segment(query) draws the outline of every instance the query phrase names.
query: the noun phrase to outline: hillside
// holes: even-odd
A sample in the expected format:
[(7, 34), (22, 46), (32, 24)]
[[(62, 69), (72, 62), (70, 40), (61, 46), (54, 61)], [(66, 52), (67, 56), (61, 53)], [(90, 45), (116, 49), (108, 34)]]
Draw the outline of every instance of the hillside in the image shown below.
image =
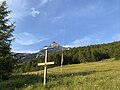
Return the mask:
[(97, 62), (76, 64), (71, 65), (67, 65), (63, 66), (63, 73), (61, 73), (61, 67), (56, 67), (48, 69), (48, 79), (47, 86), (43, 86), (43, 70), (36, 72), (29, 73), (29, 75), (26, 74), (26, 75), (15, 76), (8, 81), (0, 82), (0, 89), (5, 88), (3, 89), (7, 88), (9, 90), (13, 89), (12, 90), (48, 90), (120, 90), (120, 60), (111, 59), (107, 59), (107, 60)]
[[(68, 50), (67, 48), (67, 50), (65, 49), (63, 53), (64, 53), (64, 60), (63, 64), (65, 65), (70, 64), (77, 64), (87, 62), (93, 62), (100, 61), (105, 59), (114, 58), (117, 60), (118, 59), (120, 59), (120, 41), (116, 42), (114, 42), (106, 44), (91, 45), (87, 46), (81, 47), (72, 48)], [(15, 71), (19, 73), (20, 72), (24, 72), (37, 71), (43, 69), (43, 67), (39, 67), (36, 65), (40, 62), (44, 62), (44, 56), (42, 56), (38, 58), (31, 58), (33, 59), (20, 63), (22, 62), (18, 63), (19, 68), (18, 66), (17, 69)], [(48, 57), (48, 61), (53, 61), (56, 63), (53, 65), (48, 67), (51, 67), (60, 66), (61, 60), (61, 52), (60, 50), (62, 49), (56, 49), (59, 51), (54, 50), (57, 47), (52, 48), (52, 50), (56, 51), (55, 52), (49, 53)], [(51, 50), (50, 48), (49, 50)], [(42, 52), (44, 52), (43, 50)]]

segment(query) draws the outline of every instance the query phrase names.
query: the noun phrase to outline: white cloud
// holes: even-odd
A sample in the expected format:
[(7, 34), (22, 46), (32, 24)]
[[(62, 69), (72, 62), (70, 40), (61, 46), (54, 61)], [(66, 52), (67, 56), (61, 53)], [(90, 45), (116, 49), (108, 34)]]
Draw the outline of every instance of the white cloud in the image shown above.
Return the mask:
[(30, 45), (38, 43), (43, 41), (47, 39), (47, 38), (42, 37), (38, 38), (37, 38), (31, 34), (26, 32), (22, 32), (24, 33), (15, 34), (14, 37), (15, 35), (15, 42), (21, 45)]
[(40, 4), (43, 5), (44, 5), (50, 0), (40, 0)]
[(57, 16), (52, 19), (52, 23), (58, 22), (64, 19), (65, 15), (59, 15), (61, 16)]
[(42, 7), (48, 3), (48, 2), (52, 2), (54, 0), (40, 0), (40, 2), (39, 6)]
[(120, 33), (118, 33), (114, 35), (112, 39), (115, 41), (119, 41), (120, 39)]
[(96, 38), (95, 41), (99, 42), (101, 40), (98, 38)]
[(20, 50), (12, 49), (12, 52), (21, 53), (36, 53), (40, 51), (38, 50)]
[(66, 47), (74, 47), (85, 46), (93, 44), (98, 44), (103, 43), (103, 40), (104, 36), (103, 32), (101, 32), (87, 36), (83, 37), (84, 38), (77, 39), (67, 45), (63, 45)]
[(66, 47), (72, 47), (85, 46), (90, 44), (92, 40), (90, 37), (83, 37), (85, 38), (77, 39), (69, 44), (67, 45), (64, 46)]
[(31, 14), (33, 17), (37, 17), (35, 16), (40, 14), (41, 13), (37, 10), (34, 9), (36, 8), (31, 8), (32, 12), (31, 10)]
[(0, 0), (0, 2), (6, 1), (4, 0)]
[(62, 20), (68, 19), (66, 20), (71, 20), (71, 18), (75, 18), (73, 19), (78, 18), (79, 18), (87, 16), (93, 16), (95, 13), (97, 9), (97, 6), (95, 5), (87, 5), (89, 6), (85, 6), (80, 8), (76, 8), (73, 10), (69, 10), (65, 12), (58, 16), (54, 17), (53, 17), (51, 21), (53, 22), (51, 23), (61, 22), (65, 22)]
[[(12, 11), (10, 15), (11, 18), (12, 16), (12, 20), (18, 22), (24, 19), (25, 16), (29, 15), (29, 10), (28, 12), (29, 7), (28, 9), (28, 4), (27, 0), (6, 0), (9, 10), (11, 10)], [(0, 1), (4, 1), (5, 0), (0, 0)]]

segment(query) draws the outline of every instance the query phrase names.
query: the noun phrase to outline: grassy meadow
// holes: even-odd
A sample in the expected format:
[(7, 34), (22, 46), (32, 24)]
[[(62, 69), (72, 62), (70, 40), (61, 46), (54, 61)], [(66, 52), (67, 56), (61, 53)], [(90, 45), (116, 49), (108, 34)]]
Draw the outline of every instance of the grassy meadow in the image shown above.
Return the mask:
[(35, 72), (31, 72), (28, 74), (17, 75), (13, 76), (10, 80), (2, 82), (0, 82), (0, 90), (37, 90), (120, 90), (120, 60), (108, 59), (110, 60), (106, 60), (98, 62), (83, 63), (79, 64), (67, 65), (63, 66), (62, 73), (61, 72), (61, 67), (56, 67), (48, 69), (48, 77), (47, 81), (48, 81), (46, 86), (43, 85), (43, 70), (41, 71)]

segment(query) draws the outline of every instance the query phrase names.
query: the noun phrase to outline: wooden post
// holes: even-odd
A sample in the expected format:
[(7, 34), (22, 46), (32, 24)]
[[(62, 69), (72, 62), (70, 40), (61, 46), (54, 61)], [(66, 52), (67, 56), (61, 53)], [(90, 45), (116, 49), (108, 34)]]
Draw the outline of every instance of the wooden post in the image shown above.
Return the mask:
[(61, 74), (62, 72), (62, 66), (64, 58), (63, 55), (63, 48), (62, 46), (62, 51), (61, 62)]
[(44, 86), (46, 83), (47, 71), (47, 64), (46, 66), (47, 60), (47, 48), (45, 51), (45, 59), (44, 72)]

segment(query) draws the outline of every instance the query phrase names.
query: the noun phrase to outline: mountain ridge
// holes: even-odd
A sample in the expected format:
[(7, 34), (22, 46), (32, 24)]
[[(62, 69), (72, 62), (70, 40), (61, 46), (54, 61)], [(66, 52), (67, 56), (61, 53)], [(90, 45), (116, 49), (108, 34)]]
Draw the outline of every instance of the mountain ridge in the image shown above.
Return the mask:
[(44, 56), (45, 52), (45, 47), (48, 47), (47, 51), (48, 49), (48, 53), (53, 53), (59, 51), (61, 51), (63, 48), (63, 50), (67, 50), (70, 48), (68, 47), (63, 47), (58, 44), (59, 43), (53, 42), (48, 46), (43, 46), (43, 48), (37, 52), (35, 53), (17, 53), (13, 52), (14, 55), (18, 57), (15, 58), (19, 61), (23, 61), (28, 60), (35, 58), (41, 58), (39, 57)]

